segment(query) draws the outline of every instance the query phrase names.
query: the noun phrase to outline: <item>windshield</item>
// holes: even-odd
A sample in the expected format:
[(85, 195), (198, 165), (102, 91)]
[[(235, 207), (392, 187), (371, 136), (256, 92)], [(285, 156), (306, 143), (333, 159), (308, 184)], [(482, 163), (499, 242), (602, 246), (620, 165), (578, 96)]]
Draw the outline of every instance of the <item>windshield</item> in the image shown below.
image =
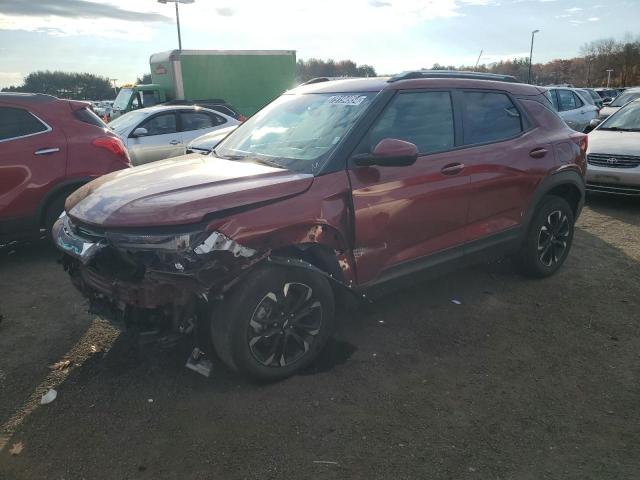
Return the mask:
[(132, 127), (136, 124), (140, 122), (148, 114), (140, 112), (129, 112), (124, 114), (110, 122), (108, 125), (111, 129), (120, 132), (125, 131)]
[(283, 95), (249, 119), (216, 148), (214, 152), (218, 157), (240, 160), (244, 159), (272, 164), (293, 170), (308, 173), (317, 173), (343, 138), (370, 104), (375, 92), (358, 93), (338, 94), (334, 93), (289, 95)]
[(623, 93), (617, 97), (615, 99), (609, 106), (615, 107), (619, 107), (623, 106), (627, 103), (640, 97), (640, 91), (636, 91), (632, 92), (627, 92)]
[(617, 112), (602, 123), (599, 130), (613, 130), (636, 131), (640, 131), (640, 101), (636, 101), (622, 108)]
[(134, 92), (132, 88), (122, 88), (119, 92), (113, 104), (113, 108), (120, 111), (125, 110), (127, 107), (132, 94)]

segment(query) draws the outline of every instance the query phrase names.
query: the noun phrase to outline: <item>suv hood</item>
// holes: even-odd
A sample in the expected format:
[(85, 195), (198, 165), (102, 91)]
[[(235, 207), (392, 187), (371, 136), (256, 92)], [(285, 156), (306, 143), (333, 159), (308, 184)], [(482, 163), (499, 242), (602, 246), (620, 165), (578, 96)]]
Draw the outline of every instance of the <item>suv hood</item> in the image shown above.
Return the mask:
[(283, 169), (247, 162), (230, 161), (199, 154), (193, 154), (153, 163), (108, 174), (83, 186), (68, 198), (65, 208), (70, 217), (83, 223), (103, 227), (146, 227), (180, 225), (200, 222), (208, 214), (296, 195), (308, 189), (313, 182), (313, 175), (296, 173)]

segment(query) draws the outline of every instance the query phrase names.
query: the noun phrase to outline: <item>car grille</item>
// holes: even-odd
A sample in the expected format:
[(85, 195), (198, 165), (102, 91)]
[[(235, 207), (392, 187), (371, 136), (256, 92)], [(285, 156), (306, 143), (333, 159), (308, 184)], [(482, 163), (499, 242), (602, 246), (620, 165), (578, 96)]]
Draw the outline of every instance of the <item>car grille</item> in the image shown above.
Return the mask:
[(640, 166), (640, 156), (621, 155), (601, 154), (588, 154), (587, 159), (588, 163), (595, 166), (613, 168), (634, 168)]
[(69, 218), (69, 225), (74, 233), (83, 238), (90, 241), (97, 242), (105, 239), (104, 231), (99, 231), (97, 228), (84, 225), (78, 222), (73, 222)]

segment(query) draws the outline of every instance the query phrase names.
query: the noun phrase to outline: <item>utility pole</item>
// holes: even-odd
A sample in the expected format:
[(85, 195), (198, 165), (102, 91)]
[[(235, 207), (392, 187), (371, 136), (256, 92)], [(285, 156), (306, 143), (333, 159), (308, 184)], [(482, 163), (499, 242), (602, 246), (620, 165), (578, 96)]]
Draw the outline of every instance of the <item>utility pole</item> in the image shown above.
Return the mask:
[(533, 32), (532, 30), (531, 41), (530, 56), (529, 61), (528, 82), (530, 84), (531, 84), (532, 76), (532, 55), (533, 51), (534, 39), (535, 34), (539, 32), (539, 30), (534, 30)]
[(479, 62), (483, 52), (482, 48), (481, 50), (475, 65), (474, 70), (477, 69)]
[(118, 80), (115, 78), (110, 78), (109, 81), (112, 82), (113, 86), (114, 92), (116, 95), (118, 94), (116, 82)]
[(586, 83), (586, 87), (589, 87), (590, 85), (590, 71), (592, 59), (591, 55), (586, 57), (587, 63), (587, 72)]
[(610, 83), (611, 73), (615, 70), (611, 69), (607, 69), (606, 71), (608, 74), (607, 84), (607, 88), (611, 87), (610, 86)]

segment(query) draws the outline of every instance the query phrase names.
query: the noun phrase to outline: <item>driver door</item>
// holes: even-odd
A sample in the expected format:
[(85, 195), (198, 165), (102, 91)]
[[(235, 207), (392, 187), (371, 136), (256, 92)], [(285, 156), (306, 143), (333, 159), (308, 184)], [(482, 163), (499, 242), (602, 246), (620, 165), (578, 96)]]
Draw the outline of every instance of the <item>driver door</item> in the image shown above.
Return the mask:
[[(414, 143), (420, 152), (417, 162), (410, 166), (358, 166), (352, 163), (348, 171), (351, 182), (355, 221), (354, 255), (359, 283), (363, 284), (403, 275), (422, 268), (431, 261), (437, 261), (433, 254), (464, 244), (470, 179), (463, 161), (463, 154), (455, 150), (455, 134), (452, 97), (450, 91), (406, 91), (397, 93), (361, 142), (355, 153), (370, 153), (381, 139), (394, 138)], [(448, 250), (447, 254), (462, 257), (461, 248)]]

